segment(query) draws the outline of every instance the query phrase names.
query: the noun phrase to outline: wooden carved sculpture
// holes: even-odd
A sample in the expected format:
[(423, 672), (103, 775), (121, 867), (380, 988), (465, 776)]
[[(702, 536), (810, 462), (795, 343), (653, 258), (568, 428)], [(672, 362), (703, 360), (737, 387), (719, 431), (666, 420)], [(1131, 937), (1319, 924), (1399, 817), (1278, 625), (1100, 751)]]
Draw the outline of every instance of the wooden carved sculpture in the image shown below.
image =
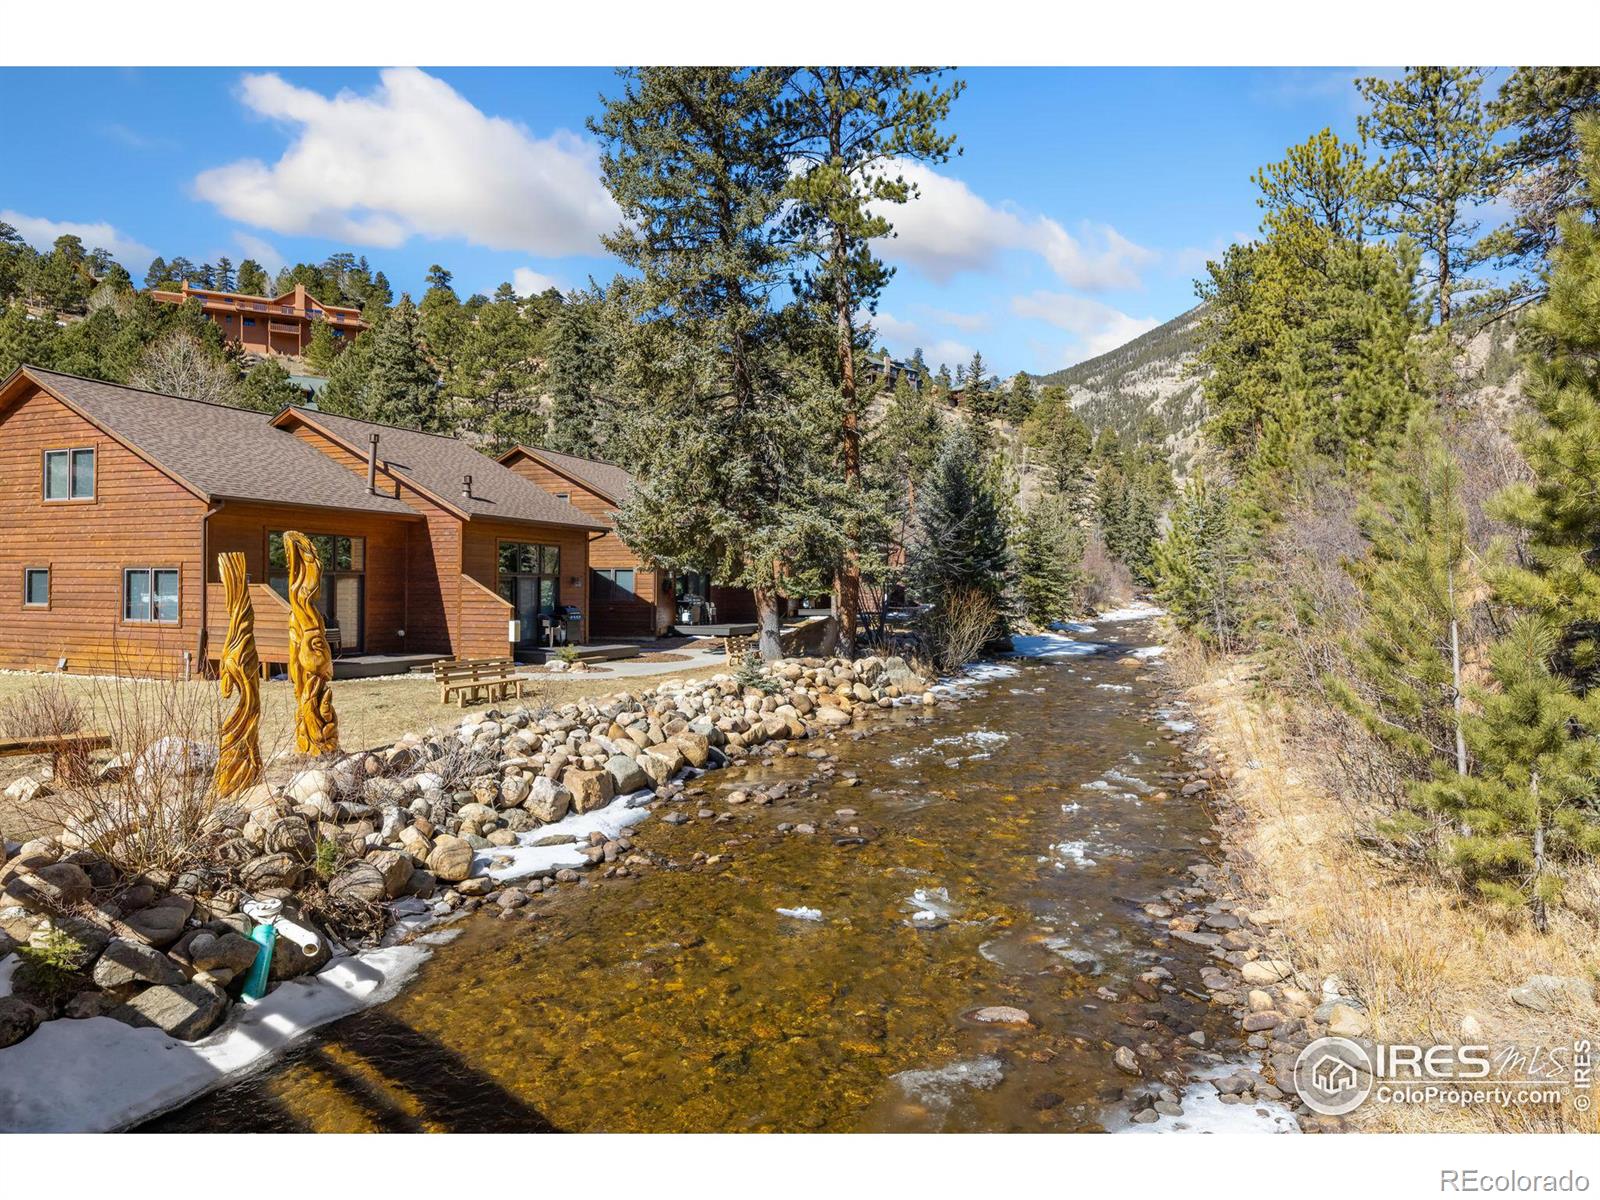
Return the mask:
[(290, 615), (289, 628), (289, 672), (296, 699), (296, 747), (301, 753), (320, 755), (338, 752), (337, 721), (331, 697), (332, 657), (323, 617), (316, 603), (321, 590), (323, 565), (311, 541), (302, 533), (291, 531), (283, 535), (288, 567)]
[(228, 797), (261, 781), (263, 767), (259, 741), (260, 703), (260, 666), (255, 642), (253, 608), (250, 600), (244, 554), (231, 552), (218, 555), (219, 572), (223, 584), (228, 618), (228, 629), (219, 667), (220, 688), (224, 699), (238, 693), (238, 703), (221, 725), (216, 780), (218, 795)]

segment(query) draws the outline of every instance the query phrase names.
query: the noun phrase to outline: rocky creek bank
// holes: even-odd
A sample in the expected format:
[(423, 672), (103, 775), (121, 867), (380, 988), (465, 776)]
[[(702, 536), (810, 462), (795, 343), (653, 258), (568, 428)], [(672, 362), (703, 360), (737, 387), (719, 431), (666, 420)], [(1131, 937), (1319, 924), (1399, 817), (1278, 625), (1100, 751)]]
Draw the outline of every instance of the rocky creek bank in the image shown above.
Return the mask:
[[(335, 957), (412, 936), (426, 926), (486, 907), (505, 918), (531, 917), (540, 893), (595, 878), (625, 877), (654, 865), (624, 830), (651, 808), (693, 798), (692, 777), (766, 748), (856, 726), (875, 711), (903, 704), (934, 705), (939, 697), (901, 658), (785, 659), (754, 675), (722, 675), (545, 709), (488, 710), (443, 733), (408, 734), (390, 747), (320, 762), (218, 805), (206, 820), (205, 852), (183, 870), (123, 877), (72, 823), (59, 836), (8, 845), (0, 835), (0, 1048), (23, 1041), (44, 1021), (107, 1016), (184, 1040), (202, 1039), (224, 1024), (258, 952), (243, 906), (252, 899), (281, 899), (286, 916), (319, 935), (315, 955), (280, 936), (271, 963), (272, 984), (320, 971)], [(519, 865), (518, 853), (545, 849)], [(515, 883), (495, 878), (514, 867)]]

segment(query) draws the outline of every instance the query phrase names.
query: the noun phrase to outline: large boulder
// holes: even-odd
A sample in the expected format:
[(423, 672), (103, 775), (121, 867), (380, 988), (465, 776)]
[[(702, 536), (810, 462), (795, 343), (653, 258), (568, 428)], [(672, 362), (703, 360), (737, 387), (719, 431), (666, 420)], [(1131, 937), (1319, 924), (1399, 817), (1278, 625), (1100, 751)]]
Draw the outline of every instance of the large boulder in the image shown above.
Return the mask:
[(605, 768), (612, 780), (615, 794), (627, 794), (643, 790), (651, 785), (647, 772), (636, 759), (622, 754), (613, 754), (607, 760)]
[(541, 774), (534, 779), (529, 793), (524, 803), (525, 810), (542, 823), (553, 823), (565, 817), (572, 804), (572, 794), (567, 787)]
[(1593, 985), (1581, 978), (1546, 975), (1534, 975), (1523, 984), (1510, 990), (1510, 999), (1519, 1006), (1543, 1013), (1567, 1009), (1584, 1008), (1594, 1002), (1595, 992)]
[(697, 768), (705, 767), (709, 757), (710, 743), (706, 736), (689, 729), (685, 729), (676, 734), (669, 743), (676, 747), (688, 764)]
[(153, 985), (160, 984), (178, 985), (187, 981), (184, 973), (169, 957), (151, 946), (119, 938), (113, 939), (95, 964), (92, 975), (93, 983), (107, 990), (145, 984)]
[(851, 715), (840, 708), (832, 705), (824, 705), (816, 709), (814, 716), (815, 720), (824, 725), (837, 727), (850, 724), (852, 720)]
[(183, 984), (159, 984), (146, 989), (109, 1013), (113, 1017), (135, 1027), (154, 1027), (179, 1040), (191, 1041), (206, 1036), (224, 1020), (228, 1007), (228, 996), (219, 988), (204, 983), (192, 982)]
[(603, 807), (615, 797), (615, 780), (608, 771), (587, 771), (569, 767), (562, 777), (562, 782), (572, 797), (572, 808), (579, 813), (586, 813)]
[(334, 789), (334, 782), (332, 776), (327, 770), (313, 769), (300, 772), (290, 780), (285, 794), (293, 801), (300, 804), (316, 802), (317, 798), (331, 796)]
[(23, 1040), (33, 1032), (44, 1018), (44, 1013), (33, 1005), (17, 996), (0, 996), (0, 1048), (11, 1046)]
[(459, 882), (470, 877), (474, 852), (472, 846), (461, 838), (444, 834), (435, 839), (434, 847), (427, 860), (427, 867), (438, 880), (450, 883)]
[(532, 785), (529, 777), (521, 775), (512, 775), (502, 780), (499, 786), (499, 803), (501, 807), (514, 808), (523, 804), (527, 798)]

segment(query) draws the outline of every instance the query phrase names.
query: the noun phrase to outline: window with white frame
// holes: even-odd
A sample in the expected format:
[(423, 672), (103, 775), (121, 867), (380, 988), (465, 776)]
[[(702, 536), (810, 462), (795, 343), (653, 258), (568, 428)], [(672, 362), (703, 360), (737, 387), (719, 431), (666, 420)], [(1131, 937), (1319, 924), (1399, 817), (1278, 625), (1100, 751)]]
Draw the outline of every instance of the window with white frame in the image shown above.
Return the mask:
[(128, 568), (123, 571), (123, 621), (133, 623), (175, 624), (179, 622), (179, 571), (175, 568)]

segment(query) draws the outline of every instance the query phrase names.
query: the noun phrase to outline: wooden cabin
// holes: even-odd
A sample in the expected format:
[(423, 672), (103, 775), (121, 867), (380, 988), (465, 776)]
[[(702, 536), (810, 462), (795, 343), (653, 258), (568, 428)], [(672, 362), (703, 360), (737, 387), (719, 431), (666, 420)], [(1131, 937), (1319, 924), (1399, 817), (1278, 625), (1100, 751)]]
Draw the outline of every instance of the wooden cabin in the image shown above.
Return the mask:
[(0, 666), (79, 673), (144, 674), (207, 669), (223, 644), (227, 621), (215, 555), (228, 550), (245, 554), (255, 611), (259, 654), (269, 665), (287, 662), (287, 582), (281, 534), (294, 529), (313, 537), (325, 564), (322, 604), (337, 657), (430, 656), (476, 658), (536, 655), (552, 617), (571, 606), (577, 641), (589, 639), (589, 541), (611, 527), (458, 440), (295, 407), (265, 415), (23, 366), (0, 384)]

